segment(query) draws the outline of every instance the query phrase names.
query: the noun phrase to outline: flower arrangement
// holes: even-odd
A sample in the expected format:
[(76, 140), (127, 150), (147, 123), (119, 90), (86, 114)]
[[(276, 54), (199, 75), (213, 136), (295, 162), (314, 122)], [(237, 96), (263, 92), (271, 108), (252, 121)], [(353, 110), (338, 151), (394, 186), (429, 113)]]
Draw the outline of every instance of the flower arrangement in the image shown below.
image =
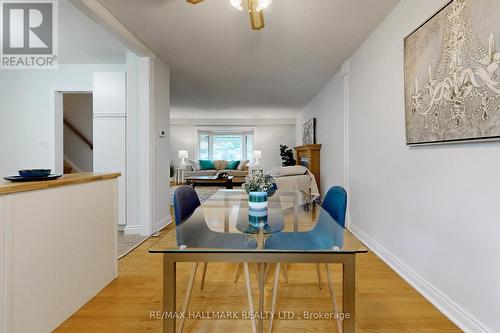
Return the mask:
[(245, 178), (245, 182), (242, 187), (248, 192), (246, 193), (255, 192), (267, 192), (269, 196), (273, 195), (277, 189), (276, 180), (271, 176), (264, 173), (260, 171), (250, 172)]

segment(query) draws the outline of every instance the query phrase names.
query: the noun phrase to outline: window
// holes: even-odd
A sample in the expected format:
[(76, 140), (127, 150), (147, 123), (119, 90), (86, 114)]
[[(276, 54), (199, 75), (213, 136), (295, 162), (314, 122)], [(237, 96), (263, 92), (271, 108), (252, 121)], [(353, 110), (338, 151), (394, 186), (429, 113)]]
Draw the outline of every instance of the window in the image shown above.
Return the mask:
[(199, 131), (199, 151), (198, 155), (200, 160), (241, 160), (245, 159), (252, 160), (253, 144), (253, 139), (254, 137), (253, 132), (215, 132)]
[(213, 154), (212, 159), (217, 160), (241, 160), (243, 155), (243, 137), (240, 135), (213, 135)]
[(247, 134), (246, 137), (246, 158), (247, 160), (252, 161), (253, 157), (253, 136), (254, 138), (253, 134)]
[(210, 159), (209, 154), (209, 136), (208, 134), (200, 133), (199, 138), (199, 159), (202, 160), (206, 160)]

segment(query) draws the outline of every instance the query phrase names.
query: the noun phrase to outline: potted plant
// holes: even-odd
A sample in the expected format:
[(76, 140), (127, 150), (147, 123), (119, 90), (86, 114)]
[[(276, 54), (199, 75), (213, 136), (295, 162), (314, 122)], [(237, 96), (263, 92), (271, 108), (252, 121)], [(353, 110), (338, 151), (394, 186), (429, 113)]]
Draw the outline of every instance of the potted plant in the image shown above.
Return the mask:
[(250, 209), (263, 209), (267, 208), (268, 202), (268, 197), (271, 197), (276, 192), (277, 188), (276, 180), (272, 176), (265, 174), (261, 171), (251, 172), (245, 179), (245, 184), (244, 182), (243, 187), (249, 195), (249, 205)]
[(288, 148), (288, 146), (284, 145), (280, 145), (280, 154), (282, 161), (282, 166), (284, 167), (288, 166), (292, 166), (296, 165), (296, 161), (294, 157), (294, 155), (292, 149)]

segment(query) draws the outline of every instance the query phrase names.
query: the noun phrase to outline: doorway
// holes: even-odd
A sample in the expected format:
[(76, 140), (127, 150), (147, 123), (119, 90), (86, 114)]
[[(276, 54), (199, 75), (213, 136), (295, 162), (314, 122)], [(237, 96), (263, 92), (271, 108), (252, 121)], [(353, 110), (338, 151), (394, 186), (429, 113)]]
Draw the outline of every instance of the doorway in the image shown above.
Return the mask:
[(93, 97), (92, 93), (80, 93), (62, 92), (62, 99), (63, 123), (63, 170), (64, 174), (85, 172), (93, 172), (93, 148)]

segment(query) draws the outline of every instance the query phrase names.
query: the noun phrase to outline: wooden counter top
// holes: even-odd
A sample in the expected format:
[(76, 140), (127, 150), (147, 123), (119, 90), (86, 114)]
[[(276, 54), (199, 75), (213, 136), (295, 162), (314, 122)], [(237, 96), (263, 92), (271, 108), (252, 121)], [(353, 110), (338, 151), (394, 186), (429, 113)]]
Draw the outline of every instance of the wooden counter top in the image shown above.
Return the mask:
[(119, 173), (76, 173), (64, 175), (60, 178), (55, 180), (28, 182), (19, 182), (17, 183), (4, 180), (0, 180), (0, 195), (36, 190), (68, 185), (91, 182), (95, 181), (116, 178), (122, 175)]

